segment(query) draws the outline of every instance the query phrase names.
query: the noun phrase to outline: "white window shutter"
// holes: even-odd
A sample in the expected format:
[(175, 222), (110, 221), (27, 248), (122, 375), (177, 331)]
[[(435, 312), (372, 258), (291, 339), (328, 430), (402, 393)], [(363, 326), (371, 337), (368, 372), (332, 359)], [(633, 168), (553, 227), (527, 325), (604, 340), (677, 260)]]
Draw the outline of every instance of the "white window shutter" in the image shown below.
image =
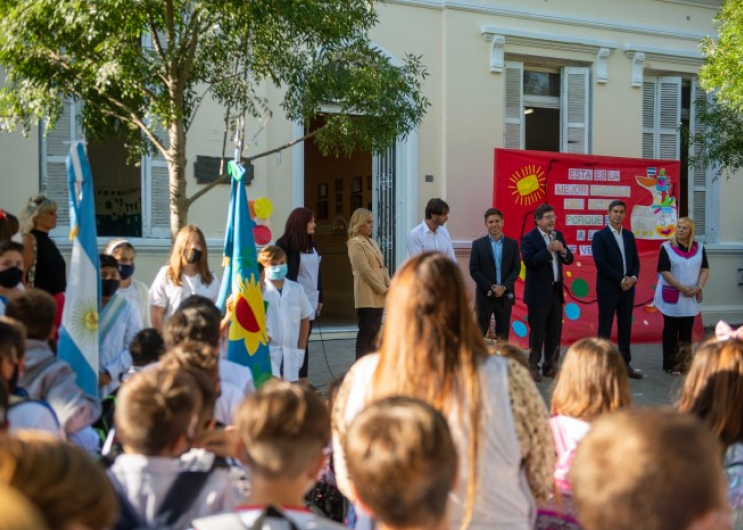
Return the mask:
[(658, 96), (657, 101), (658, 112), (657, 158), (675, 160), (680, 159), (680, 144), (681, 136), (679, 128), (681, 121), (681, 97), (682, 81), (680, 77), (659, 77), (657, 85)]
[(562, 71), (562, 85), (561, 120), (562, 124), (561, 139), (561, 151), (563, 152), (589, 154), (589, 129), (590, 109), (589, 105), (590, 95), (590, 70), (585, 67), (564, 67)]
[[(696, 236), (704, 241), (707, 231), (708, 194), (707, 189), (713, 177), (713, 168), (708, 165), (701, 167), (690, 165), (688, 173), (691, 177), (688, 187), (688, 212), (695, 222), (695, 230)], [(704, 133), (704, 127), (700, 121), (697, 109), (700, 104), (711, 104), (711, 98), (700, 86), (696, 77), (691, 87), (692, 91), (691, 95), (690, 136), (694, 137), (697, 133)], [(693, 151), (694, 147), (692, 144), (691, 157), (696, 156), (697, 153)]]
[(656, 153), (656, 94), (657, 78), (649, 76), (645, 76), (643, 83), (643, 98), (642, 121), (642, 157), (649, 159), (657, 158)]
[[(168, 165), (161, 153), (152, 146), (152, 154), (144, 156), (142, 160), (142, 188), (145, 192), (143, 198), (143, 236), (153, 238), (170, 238), (170, 198)], [(158, 125), (155, 129), (154, 133), (166, 147), (170, 146), (167, 133), (164, 128)]]
[(504, 136), (504, 147), (512, 149), (524, 149), (524, 141), (523, 74), (523, 63), (510, 61), (506, 61), (505, 66), (505, 113)]
[(66, 159), (73, 141), (82, 139), (82, 129), (80, 125), (80, 119), (81, 105), (71, 99), (65, 99), (62, 106), (62, 110), (55, 126), (44, 135), (43, 130), (45, 124), (41, 123), (41, 174), (40, 191), (57, 203), (58, 212), (57, 227), (49, 234), (54, 237), (63, 237), (68, 235), (70, 230), (69, 201), (69, 189), (66, 165)]

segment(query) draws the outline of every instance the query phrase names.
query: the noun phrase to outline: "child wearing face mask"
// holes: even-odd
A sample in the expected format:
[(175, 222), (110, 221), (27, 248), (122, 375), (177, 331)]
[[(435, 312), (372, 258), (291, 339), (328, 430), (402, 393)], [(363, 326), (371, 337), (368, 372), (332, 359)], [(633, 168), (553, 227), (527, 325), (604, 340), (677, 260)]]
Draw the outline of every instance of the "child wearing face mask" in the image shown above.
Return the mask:
[(118, 294), (123, 296), (138, 309), (141, 317), (143, 327), (147, 328), (151, 327), (150, 313), (148, 295), (148, 286), (144, 283), (138, 280), (134, 279), (136, 251), (133, 245), (127, 239), (114, 239), (106, 245), (105, 253), (116, 258), (119, 268), (120, 281)]
[(101, 308), (99, 318), (99, 396), (104, 398), (116, 390), (131, 367), (132, 361), (128, 348), (135, 336), (142, 328), (141, 318), (135, 307), (123, 296), (118, 293), (120, 279), (118, 263), (115, 258), (106, 254), (100, 254), (101, 291)]
[(4, 315), (7, 301), (9, 297), (23, 290), (22, 277), (23, 279), (23, 245), (12, 241), (2, 241), (0, 244), (0, 315)]
[(209, 270), (207, 246), (203, 233), (196, 225), (188, 224), (181, 229), (176, 236), (167, 265), (161, 268), (149, 290), (149, 302), (152, 327), (161, 330), (164, 322), (177, 310), (181, 303), (192, 295), (200, 295), (216, 302), (220, 289), (220, 283), (213, 272)]
[(309, 335), (310, 324), (309, 320), (314, 311), (302, 287), (297, 283), (286, 278), (288, 270), (286, 253), (280, 248), (275, 246), (267, 246), (258, 254), (258, 262), (263, 265), (265, 274), (264, 287), (264, 300), (267, 304), (266, 321), (270, 336), (270, 352), (273, 376), (294, 382), (298, 380)]

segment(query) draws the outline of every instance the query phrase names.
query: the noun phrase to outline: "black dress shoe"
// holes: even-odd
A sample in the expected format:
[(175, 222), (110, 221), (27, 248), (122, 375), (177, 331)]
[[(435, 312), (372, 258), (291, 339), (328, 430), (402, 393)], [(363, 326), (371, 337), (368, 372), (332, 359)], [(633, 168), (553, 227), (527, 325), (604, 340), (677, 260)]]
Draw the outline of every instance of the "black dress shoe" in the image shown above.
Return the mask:
[(557, 370), (553, 367), (549, 367), (551, 368), (543, 369), (542, 373), (544, 377), (552, 378), (556, 377), (557, 373)]
[(631, 379), (641, 380), (644, 379), (644, 375), (636, 371), (635, 370), (628, 366), (627, 369), (628, 377)]
[(542, 381), (542, 377), (539, 372), (539, 368), (534, 366), (530, 366), (529, 370), (532, 378), (537, 383)]

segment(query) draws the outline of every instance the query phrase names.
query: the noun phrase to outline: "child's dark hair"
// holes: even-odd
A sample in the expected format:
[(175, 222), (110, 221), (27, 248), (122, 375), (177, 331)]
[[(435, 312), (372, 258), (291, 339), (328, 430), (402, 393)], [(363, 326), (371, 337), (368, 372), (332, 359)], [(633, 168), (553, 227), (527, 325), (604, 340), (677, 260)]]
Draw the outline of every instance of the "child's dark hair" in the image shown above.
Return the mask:
[(118, 260), (111, 255), (107, 254), (99, 254), (100, 268), (109, 267), (114, 268), (118, 270)]
[(133, 339), (129, 348), (133, 365), (139, 367), (148, 365), (157, 362), (165, 351), (165, 343), (159, 331), (154, 328), (145, 328), (138, 332)]
[(50, 336), (53, 329), (57, 308), (57, 303), (49, 293), (40, 289), (32, 288), (21, 292), (9, 299), (6, 308), (6, 316), (14, 319), (25, 325), (27, 338), (39, 340), (47, 340)]

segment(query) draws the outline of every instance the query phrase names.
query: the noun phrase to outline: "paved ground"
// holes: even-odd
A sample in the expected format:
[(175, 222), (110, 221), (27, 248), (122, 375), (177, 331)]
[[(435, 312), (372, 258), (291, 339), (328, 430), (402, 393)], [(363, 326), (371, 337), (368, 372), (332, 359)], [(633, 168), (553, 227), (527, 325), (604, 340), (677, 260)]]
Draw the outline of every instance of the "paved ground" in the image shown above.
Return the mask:
[[(646, 376), (644, 380), (629, 380), (634, 404), (640, 406), (670, 405), (676, 399), (683, 378), (666, 374), (661, 367), (661, 344), (644, 344), (632, 346), (633, 368)], [(321, 329), (315, 327), (309, 347), (310, 351), (309, 378), (311, 383), (324, 393), (330, 381), (343, 375), (353, 363), (355, 342), (355, 333), (350, 328), (344, 332), (338, 332), (337, 328), (321, 337)], [(541, 393), (547, 402), (553, 381), (546, 378), (538, 386)]]

